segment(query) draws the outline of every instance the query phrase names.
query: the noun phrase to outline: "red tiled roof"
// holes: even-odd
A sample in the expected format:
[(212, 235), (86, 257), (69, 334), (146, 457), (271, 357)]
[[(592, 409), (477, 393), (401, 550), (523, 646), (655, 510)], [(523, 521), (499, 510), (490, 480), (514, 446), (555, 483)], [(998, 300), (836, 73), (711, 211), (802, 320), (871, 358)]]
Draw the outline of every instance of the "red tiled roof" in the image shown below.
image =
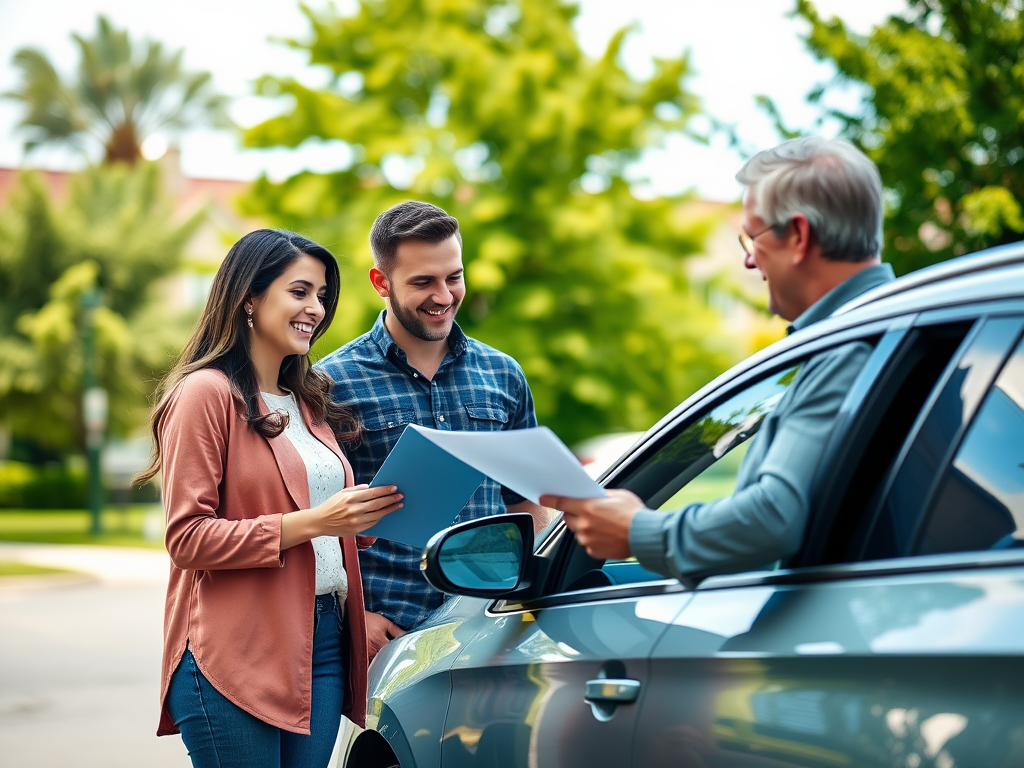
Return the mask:
[[(70, 174), (58, 171), (37, 170), (36, 173), (43, 178), (44, 182), (49, 188), (53, 196), (60, 198), (65, 195)], [(15, 187), (20, 168), (0, 167), (0, 206), (5, 205), (11, 192)]]
[(219, 179), (209, 179), (182, 177), (183, 190), (179, 194), (176, 211), (191, 211), (208, 201), (214, 201), (225, 210), (229, 211), (237, 216), (237, 200), (249, 186), (249, 182), (243, 181)]
[[(175, 207), (175, 214), (189, 214), (205, 203), (214, 202), (218, 207), (236, 217), (240, 218), (237, 212), (236, 202), (238, 198), (249, 186), (249, 182), (236, 180), (195, 178), (182, 176), (172, 184), (180, 189)], [(66, 195), (69, 181), (73, 174), (69, 172), (44, 170), (34, 170), (42, 179), (56, 199), (61, 199)], [(0, 166), (0, 206), (5, 205), (17, 182), (18, 175), (22, 169)]]

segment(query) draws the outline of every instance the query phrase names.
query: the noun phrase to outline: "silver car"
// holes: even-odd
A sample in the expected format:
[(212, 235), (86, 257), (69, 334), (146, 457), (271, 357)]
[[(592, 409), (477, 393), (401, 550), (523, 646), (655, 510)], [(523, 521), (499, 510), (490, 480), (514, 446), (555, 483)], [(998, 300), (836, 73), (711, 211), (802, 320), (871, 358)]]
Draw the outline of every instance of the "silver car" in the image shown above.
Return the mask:
[(436, 535), (423, 555), (426, 578), (452, 595), (425, 625), (386, 646), (370, 667), (370, 727), (349, 745), (349, 765), (369, 768), (666, 766), (759, 768), (843, 766), (1017, 768), (1024, 765), (1024, 249), (1016, 244), (929, 268), (881, 287), (733, 368), (681, 404), (603, 475), (603, 485), (633, 490), (652, 508), (667, 510), (728, 494), (748, 440), (779, 401), (802, 362), (820, 350), (859, 338), (875, 349), (843, 406), (811, 495), (812, 518), (798, 556), (769, 570), (708, 578), (693, 589), (645, 570), (632, 560), (600, 561), (590, 558), (559, 521), (534, 541), (529, 515), (491, 517), (456, 526)]

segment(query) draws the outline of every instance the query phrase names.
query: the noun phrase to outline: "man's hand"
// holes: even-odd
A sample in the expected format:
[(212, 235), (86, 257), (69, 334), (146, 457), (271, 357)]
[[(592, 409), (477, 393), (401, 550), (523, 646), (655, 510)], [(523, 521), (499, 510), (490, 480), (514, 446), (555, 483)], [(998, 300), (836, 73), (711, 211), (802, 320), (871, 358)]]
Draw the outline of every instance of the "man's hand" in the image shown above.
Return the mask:
[(382, 615), (371, 612), (365, 610), (365, 618), (369, 660), (373, 659), (382, 648), (391, 640), (405, 634), (405, 631)]
[(562, 511), (567, 527), (574, 532), (577, 540), (590, 556), (599, 559), (624, 559), (630, 557), (629, 532), (632, 519), (638, 511), (645, 509), (643, 502), (633, 493), (619, 489), (609, 490), (609, 497), (586, 499), (576, 499), (547, 495), (540, 498), (542, 504)]

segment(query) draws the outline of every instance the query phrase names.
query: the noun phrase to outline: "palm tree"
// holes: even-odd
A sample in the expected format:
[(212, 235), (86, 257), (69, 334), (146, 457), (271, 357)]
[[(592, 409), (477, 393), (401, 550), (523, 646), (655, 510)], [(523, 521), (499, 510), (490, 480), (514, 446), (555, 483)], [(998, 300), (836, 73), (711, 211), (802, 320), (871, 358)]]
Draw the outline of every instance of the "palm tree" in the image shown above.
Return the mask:
[(146, 137), (163, 128), (172, 130), (204, 124), (220, 127), (231, 126), (226, 111), (226, 98), (213, 91), (210, 73), (189, 73), (182, 68), (182, 51), (167, 53), (159, 42), (147, 41), (144, 46), (133, 44), (126, 31), (115, 29), (106, 17), (100, 15), (93, 38), (72, 35), (80, 50), (80, 63), (74, 81), (63, 80), (43, 51), (32, 48), (20, 48), (13, 57), (14, 66), (22, 71), (20, 87), (4, 96), (23, 102), (27, 110), (17, 127), (26, 135), (25, 152), (46, 144), (63, 144), (88, 152), (97, 142), (103, 147), (105, 163), (121, 161), (133, 164), (141, 158), (141, 146)]

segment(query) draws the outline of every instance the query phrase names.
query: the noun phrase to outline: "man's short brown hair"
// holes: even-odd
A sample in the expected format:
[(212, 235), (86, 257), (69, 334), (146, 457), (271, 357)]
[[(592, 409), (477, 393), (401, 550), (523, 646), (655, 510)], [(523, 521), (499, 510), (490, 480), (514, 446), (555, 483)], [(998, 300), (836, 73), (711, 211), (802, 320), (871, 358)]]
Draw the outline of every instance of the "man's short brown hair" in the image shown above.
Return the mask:
[(389, 208), (377, 217), (370, 231), (370, 243), (377, 268), (389, 276), (394, 267), (399, 245), (405, 240), (416, 240), (436, 245), (456, 235), (461, 248), (462, 240), (457, 220), (439, 207), (422, 201), (405, 201)]

